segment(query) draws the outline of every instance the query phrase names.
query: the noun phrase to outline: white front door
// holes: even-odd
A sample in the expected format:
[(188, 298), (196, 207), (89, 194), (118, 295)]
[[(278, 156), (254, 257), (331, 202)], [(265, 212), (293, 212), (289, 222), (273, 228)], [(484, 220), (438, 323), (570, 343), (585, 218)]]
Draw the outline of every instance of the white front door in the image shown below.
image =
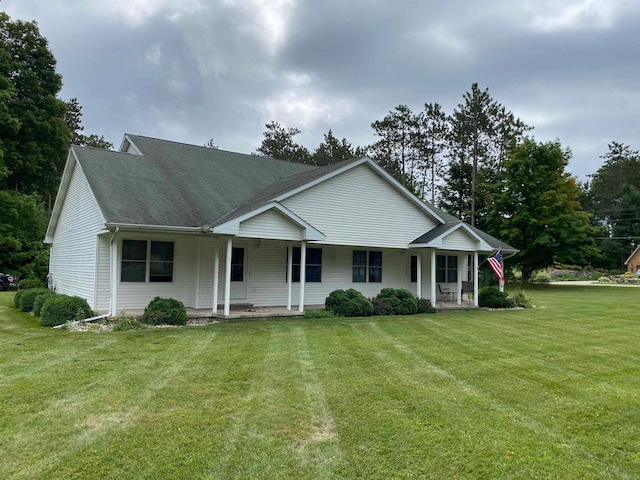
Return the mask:
[(247, 300), (247, 249), (243, 246), (233, 246), (232, 250), (231, 265), (231, 281), (230, 300)]

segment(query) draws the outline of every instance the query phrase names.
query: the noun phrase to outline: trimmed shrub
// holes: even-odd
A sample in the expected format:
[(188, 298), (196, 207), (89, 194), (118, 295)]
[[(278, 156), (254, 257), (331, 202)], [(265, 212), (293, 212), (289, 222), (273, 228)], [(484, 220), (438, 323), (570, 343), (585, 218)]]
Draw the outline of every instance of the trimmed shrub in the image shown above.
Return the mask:
[(39, 317), (41, 312), (42, 307), (47, 299), (48, 298), (57, 294), (49, 289), (48, 293), (42, 293), (36, 296), (33, 305), (33, 314)]
[(417, 313), (426, 313), (430, 314), (432, 313), (436, 313), (436, 309), (433, 306), (430, 299), (422, 298), (417, 298)]
[(44, 288), (31, 288), (33, 289), (24, 290), (20, 297), (19, 302), (19, 307), (21, 311), (26, 312), (30, 312), (33, 310), (35, 298), (41, 294), (45, 294), (51, 292), (51, 290)]
[(155, 297), (148, 305), (145, 309), (141, 320), (142, 323), (154, 325), (164, 324), (173, 325), (185, 325), (188, 320), (186, 310), (182, 302), (172, 298), (167, 298)]
[(25, 291), (26, 290), (19, 290), (15, 293), (13, 301), (15, 308), (19, 309), (19, 304), (20, 298)]
[(39, 279), (34, 277), (29, 277), (31, 278), (26, 278), (19, 281), (18, 286), (18, 290), (24, 290), (36, 288), (44, 288), (45, 286), (43, 282)]
[(513, 300), (509, 298), (506, 292), (500, 292), (499, 287), (491, 286), (481, 288), (478, 295), (478, 303), (480, 307), (491, 308), (512, 308), (514, 305)]
[(40, 313), (40, 324), (43, 326), (55, 326), (64, 324), (68, 322), (86, 319), (93, 316), (93, 312), (85, 299), (76, 296), (58, 295), (53, 295), (46, 299)]
[(373, 307), (373, 315), (379, 316), (384, 315), (394, 315), (394, 309), (392, 305), (387, 301), (378, 297), (371, 298), (371, 300)]
[(602, 276), (597, 279), (598, 283), (612, 283), (612, 281), (609, 277), (603, 276)]
[(327, 311), (330, 311), (337, 315), (348, 317), (363, 316), (371, 316), (373, 313), (373, 304), (357, 290), (352, 289), (346, 290), (335, 290), (325, 299), (325, 307)]
[(303, 317), (306, 319), (317, 319), (330, 318), (334, 318), (337, 316), (332, 312), (324, 310), (306, 310), (304, 313)]
[(393, 310), (392, 314), (401, 315), (411, 315), (417, 313), (418, 309), (417, 301), (414, 295), (407, 290), (401, 289), (385, 288), (375, 297), (390, 304)]
[(542, 271), (536, 272), (533, 276), (532, 281), (538, 283), (548, 283), (551, 281), (551, 277), (549, 273), (543, 270)]

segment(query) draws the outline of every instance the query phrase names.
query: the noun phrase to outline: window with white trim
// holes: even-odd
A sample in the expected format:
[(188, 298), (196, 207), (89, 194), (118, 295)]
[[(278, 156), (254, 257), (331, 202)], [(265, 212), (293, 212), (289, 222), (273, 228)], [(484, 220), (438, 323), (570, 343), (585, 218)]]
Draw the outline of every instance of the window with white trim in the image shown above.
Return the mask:
[(458, 256), (437, 255), (436, 260), (436, 282), (441, 283), (453, 283), (457, 282), (458, 268)]
[(382, 251), (353, 250), (352, 265), (352, 281), (357, 283), (360, 282), (378, 283), (382, 282)]
[(131, 240), (124, 239), (122, 243), (121, 272), (121, 282), (173, 282), (174, 249), (174, 242), (161, 241)]
[[(322, 248), (313, 248), (307, 247), (306, 252), (305, 282), (318, 283), (322, 281)], [(301, 247), (293, 247), (292, 264), (292, 282), (296, 283), (300, 282), (301, 252)], [(288, 271), (288, 250), (287, 248), (285, 268), (284, 272)], [(285, 273), (285, 278), (288, 282), (288, 277)]]

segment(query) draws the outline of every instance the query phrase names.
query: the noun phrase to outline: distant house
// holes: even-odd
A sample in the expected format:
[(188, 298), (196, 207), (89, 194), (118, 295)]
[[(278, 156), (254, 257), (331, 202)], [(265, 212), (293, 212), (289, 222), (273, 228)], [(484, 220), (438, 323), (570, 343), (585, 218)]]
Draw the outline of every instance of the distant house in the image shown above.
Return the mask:
[(517, 250), (415, 197), (369, 158), (359, 158), (321, 168), (134, 135), (126, 135), (118, 152), (73, 145), (69, 154), (45, 239), (50, 245), (50, 284), (57, 292), (85, 297), (94, 310), (114, 316), (123, 310), (143, 309), (154, 296), (177, 298), (189, 308), (210, 310), (212, 314), (228, 315), (234, 304), (283, 307), (303, 311), (305, 306), (323, 304), (327, 294), (336, 289), (354, 288), (370, 298), (386, 287), (405, 288), (436, 303), (440, 291), (452, 292), (450, 300), (461, 303), (462, 282), (473, 284), (477, 306), (477, 269), (469, 269), (470, 260), (477, 264), (479, 255), (490, 254), (499, 248), (508, 253)]
[(640, 271), (640, 245), (634, 249), (634, 250), (624, 263), (627, 267), (627, 272), (635, 274)]

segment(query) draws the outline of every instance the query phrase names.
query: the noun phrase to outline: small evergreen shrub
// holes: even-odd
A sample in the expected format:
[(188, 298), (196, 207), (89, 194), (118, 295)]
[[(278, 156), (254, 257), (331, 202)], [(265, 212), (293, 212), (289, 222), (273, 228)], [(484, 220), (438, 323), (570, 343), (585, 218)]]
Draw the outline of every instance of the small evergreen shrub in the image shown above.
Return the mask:
[(36, 288), (44, 288), (45, 286), (43, 282), (39, 279), (35, 277), (29, 277), (31, 278), (26, 278), (19, 281), (18, 286), (18, 290), (24, 290)]
[(331, 318), (335, 318), (336, 316), (333, 312), (324, 310), (306, 310), (304, 313), (303, 318), (308, 319), (316, 319)]
[(44, 304), (41, 309), (40, 316), (40, 324), (43, 326), (53, 326), (62, 325), (68, 322), (80, 320), (92, 317), (93, 313), (86, 300), (80, 297), (63, 295), (55, 295), (46, 299)]
[(144, 328), (144, 325), (136, 319), (131, 317), (121, 317), (113, 327), (113, 331), (121, 331), (138, 330)]
[(167, 298), (155, 297), (148, 305), (145, 309), (141, 320), (142, 323), (154, 325), (164, 324), (173, 325), (186, 325), (188, 317), (183, 303), (173, 298)]
[(337, 315), (348, 317), (363, 316), (371, 316), (373, 313), (373, 304), (357, 290), (352, 289), (346, 290), (335, 290), (325, 299), (325, 307), (327, 311), (330, 311)]
[(518, 292), (514, 295), (512, 299), (514, 306), (524, 308), (530, 308), (532, 307), (531, 300), (527, 295), (526, 297), (524, 290), (518, 290)]
[(24, 294), (25, 290), (19, 290), (15, 293), (13, 301), (15, 308), (19, 309), (19, 302), (22, 295)]
[(33, 312), (34, 316), (40, 316), (41, 310), (47, 298), (56, 295), (53, 291), (50, 290), (46, 293), (42, 293), (36, 296), (33, 305)]
[(379, 316), (386, 315), (394, 315), (394, 309), (392, 305), (387, 301), (378, 297), (371, 298), (371, 300), (373, 307), (373, 315)]
[(513, 300), (509, 298), (506, 292), (500, 292), (499, 287), (494, 286), (482, 287), (478, 294), (478, 303), (480, 307), (489, 308), (512, 308), (514, 305)]
[(21, 311), (26, 312), (30, 312), (33, 310), (35, 298), (41, 294), (45, 294), (51, 292), (48, 288), (33, 288), (32, 289), (24, 290), (20, 297), (19, 302), (19, 307)]
[(411, 315), (417, 313), (418, 309), (417, 301), (414, 295), (406, 289), (400, 289), (386, 288), (381, 290), (381, 291), (376, 298), (388, 303), (394, 309), (392, 314), (401, 315)]
[(432, 313), (436, 313), (436, 309), (432, 304), (430, 299), (424, 298), (417, 298), (417, 313), (421, 313), (419, 314), (426, 313), (430, 314)]
[(598, 283), (612, 283), (612, 281), (609, 277), (603, 276), (602, 276), (597, 279)]

